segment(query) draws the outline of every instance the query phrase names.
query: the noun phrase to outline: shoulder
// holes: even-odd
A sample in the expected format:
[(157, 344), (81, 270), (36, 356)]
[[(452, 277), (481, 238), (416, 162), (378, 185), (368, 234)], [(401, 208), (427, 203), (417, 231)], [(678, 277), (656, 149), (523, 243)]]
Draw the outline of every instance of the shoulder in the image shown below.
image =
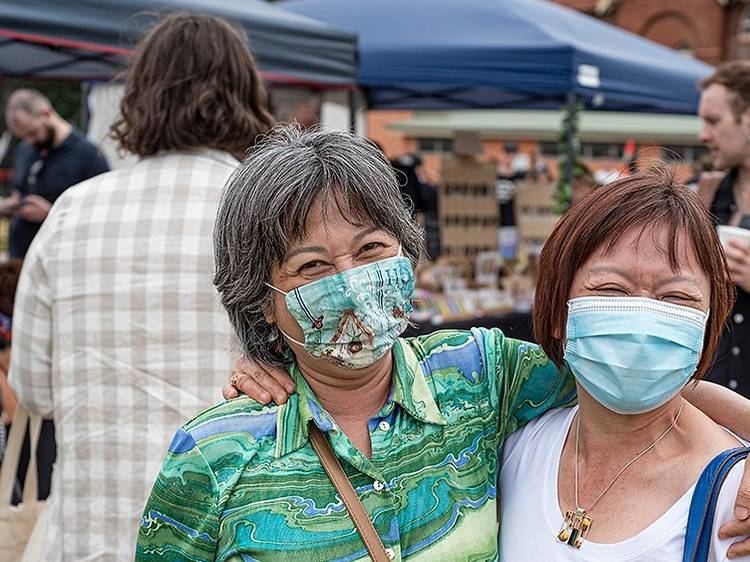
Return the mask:
[(79, 165), (94, 165), (106, 162), (97, 144), (91, 140), (80, 130), (73, 128), (69, 134), (60, 145), (53, 150), (52, 154), (58, 153), (63, 161), (68, 163), (73, 162)]
[(246, 396), (241, 396), (234, 399), (224, 401), (203, 411), (184, 425), (183, 429), (198, 440), (216, 433), (236, 432), (252, 434), (258, 437), (266, 435), (258, 429), (258, 424), (264, 425), (267, 420), (274, 419), (273, 425), (275, 429), (275, 418), (278, 406), (274, 404), (267, 405), (261, 404)]
[(275, 439), (276, 431), (276, 422), (278, 406), (274, 404), (268, 405), (259, 404), (247, 396), (242, 396), (235, 399), (225, 401), (204, 411), (184, 425), (181, 429), (189, 442), (193, 442), (198, 448), (202, 450), (218, 439), (230, 441), (247, 448), (254, 448), (257, 443)]
[(84, 180), (68, 188), (60, 194), (56, 202), (56, 206), (64, 207), (66, 206), (89, 205), (99, 198), (106, 196), (107, 193), (123, 187), (123, 183), (127, 177), (127, 170), (122, 170), (107, 171)]
[(448, 368), (458, 368), (469, 373), (481, 367), (484, 361), (483, 351), (481, 345), (481, 339), (477, 338), (473, 331), (461, 330), (441, 330), (426, 335), (403, 339), (402, 342), (413, 350), (418, 360), (432, 372)]
[(505, 441), (503, 447), (503, 468), (508, 464), (517, 464), (524, 452), (532, 448), (541, 454), (546, 455), (550, 452), (556, 450), (554, 443), (564, 438), (569, 428), (577, 408), (555, 408), (530, 421), (521, 429), (511, 434)]
[(97, 155), (99, 151), (96, 145), (91, 141), (80, 131), (74, 128), (69, 137), (65, 142), (64, 146), (67, 146), (68, 151), (74, 154), (76, 158), (82, 159), (87, 157), (91, 157)]
[(247, 465), (251, 463), (261, 449), (267, 450), (271, 444), (275, 443), (277, 406), (265, 406), (257, 403), (248, 397), (242, 397), (226, 401), (204, 411), (181, 427), (176, 433), (168, 449), (167, 465), (192, 464), (190, 460), (193, 456), (199, 458), (204, 470), (209, 472), (220, 489), (231, 487)]
[(470, 330), (441, 330), (425, 335), (402, 340), (415, 351), (420, 359), (432, 366), (463, 364), (469, 361), (472, 365), (495, 366), (521, 362), (530, 366), (551, 363), (539, 345), (506, 337), (499, 328), (474, 328)]

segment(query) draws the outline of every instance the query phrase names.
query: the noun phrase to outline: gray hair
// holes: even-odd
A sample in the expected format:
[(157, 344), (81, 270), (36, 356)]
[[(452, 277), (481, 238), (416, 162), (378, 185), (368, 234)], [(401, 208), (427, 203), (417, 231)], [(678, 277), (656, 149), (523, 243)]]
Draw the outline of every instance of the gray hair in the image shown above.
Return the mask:
[(271, 290), (267, 287), (273, 266), (281, 266), (290, 244), (304, 239), (310, 208), (321, 198), (324, 215), (332, 205), (355, 224), (367, 221), (391, 234), (401, 242), (404, 255), (416, 266), (423, 247), (423, 231), (413, 220), (409, 208), (403, 198), (393, 169), (383, 153), (367, 139), (350, 133), (302, 129), (291, 124), (276, 127), (257, 144), (228, 180), (221, 199), (214, 231), (215, 267), (214, 283), (232, 323), (242, 351), (250, 358), (273, 365), (283, 365), (285, 344), (278, 328), (266, 320), (273, 309)]

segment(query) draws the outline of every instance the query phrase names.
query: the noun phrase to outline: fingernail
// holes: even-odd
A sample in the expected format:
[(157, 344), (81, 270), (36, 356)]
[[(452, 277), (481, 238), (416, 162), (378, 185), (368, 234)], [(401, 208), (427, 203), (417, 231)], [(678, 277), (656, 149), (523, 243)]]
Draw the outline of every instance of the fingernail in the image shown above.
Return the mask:
[(735, 517), (739, 520), (743, 520), (747, 519), (750, 514), (750, 513), (747, 508), (740, 506), (739, 506), (735, 508)]
[(285, 387), (288, 393), (290, 393), (290, 394), (294, 392), (294, 386), (295, 385), (289, 384), (285, 386)]
[(264, 392), (262, 393), (260, 393), (260, 398), (264, 403), (270, 401), (271, 397), (270, 395)]

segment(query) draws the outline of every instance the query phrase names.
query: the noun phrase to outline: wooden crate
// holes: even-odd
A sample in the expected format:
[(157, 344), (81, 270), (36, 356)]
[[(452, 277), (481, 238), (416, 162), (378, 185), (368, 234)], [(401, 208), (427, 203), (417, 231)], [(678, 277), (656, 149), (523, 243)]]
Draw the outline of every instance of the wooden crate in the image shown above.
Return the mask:
[(556, 202), (555, 197), (555, 185), (551, 183), (519, 182), (515, 200), (516, 219), (519, 244), (519, 255), (538, 254), (547, 239), (559, 220), (560, 215), (555, 213)]
[(441, 238), (441, 250), (443, 255), (458, 257), (462, 256), (471, 257), (481, 252), (497, 251), (497, 230), (499, 226), (499, 218), (495, 187), (495, 168), (493, 164), (479, 161), (471, 157), (445, 156), (441, 162), (441, 180), (439, 184), (439, 203), (438, 210)]

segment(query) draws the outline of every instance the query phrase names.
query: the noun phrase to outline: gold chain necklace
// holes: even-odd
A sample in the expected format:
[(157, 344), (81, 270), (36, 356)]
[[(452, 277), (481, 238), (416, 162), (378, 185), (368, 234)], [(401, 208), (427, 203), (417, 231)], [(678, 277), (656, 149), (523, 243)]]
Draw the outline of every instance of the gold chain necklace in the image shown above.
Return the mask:
[(592, 523), (592, 519), (588, 514), (620, 477), (630, 466), (655, 447), (676, 425), (684, 405), (683, 401), (671, 425), (652, 443), (626, 464), (622, 468), (592, 503), (586, 511), (579, 505), (578, 480), (579, 437), (580, 423), (580, 416), (577, 417), (576, 428), (575, 454), (574, 489), (576, 507), (575, 511), (571, 510), (566, 511), (563, 525), (557, 536), (558, 540), (575, 548), (580, 548)]

